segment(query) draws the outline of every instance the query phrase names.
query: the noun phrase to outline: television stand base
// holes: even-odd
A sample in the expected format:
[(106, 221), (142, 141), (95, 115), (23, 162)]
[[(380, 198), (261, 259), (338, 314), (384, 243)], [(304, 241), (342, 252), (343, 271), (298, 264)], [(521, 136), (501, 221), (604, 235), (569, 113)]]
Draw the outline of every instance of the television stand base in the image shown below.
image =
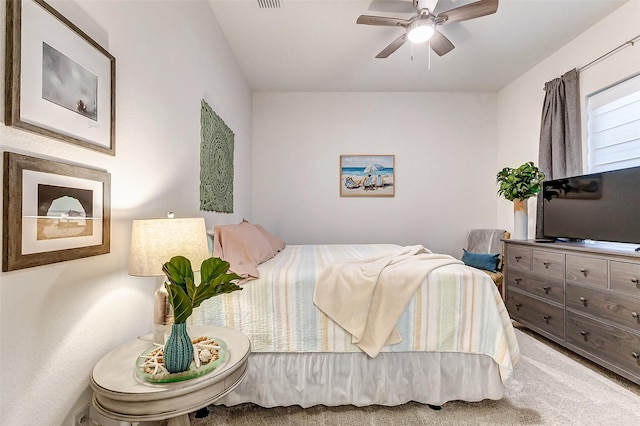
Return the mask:
[(560, 237), (556, 239), (558, 242), (577, 243), (581, 243), (585, 242), (585, 239), (575, 238), (560, 238)]

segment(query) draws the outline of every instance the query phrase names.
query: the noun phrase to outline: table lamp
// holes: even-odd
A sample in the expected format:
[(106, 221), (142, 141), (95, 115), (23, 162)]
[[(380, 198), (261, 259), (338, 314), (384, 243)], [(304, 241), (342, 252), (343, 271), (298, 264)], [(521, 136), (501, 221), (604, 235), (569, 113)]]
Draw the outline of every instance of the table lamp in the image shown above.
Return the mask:
[[(132, 229), (131, 244), (128, 274), (134, 276), (164, 276), (162, 268), (164, 263), (168, 262), (172, 257), (180, 255), (190, 260), (194, 271), (199, 270), (202, 262), (210, 257), (205, 222), (203, 218), (173, 218), (171, 212), (166, 219), (140, 219), (132, 221)], [(154, 296), (154, 316), (153, 339), (154, 343), (164, 344), (165, 329), (172, 324), (173, 318), (167, 292), (162, 284)]]

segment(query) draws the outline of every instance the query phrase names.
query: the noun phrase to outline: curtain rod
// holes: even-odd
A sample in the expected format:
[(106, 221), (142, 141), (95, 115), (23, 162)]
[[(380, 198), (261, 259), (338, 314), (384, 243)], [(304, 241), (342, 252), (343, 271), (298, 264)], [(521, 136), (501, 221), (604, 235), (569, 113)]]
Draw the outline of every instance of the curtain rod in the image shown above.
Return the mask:
[(616, 53), (624, 48), (629, 46), (633, 46), (640, 38), (640, 34), (633, 38), (634, 39), (629, 40), (608, 52), (604, 54), (596, 59), (581, 67), (576, 71), (581, 72), (595, 64), (603, 60)]

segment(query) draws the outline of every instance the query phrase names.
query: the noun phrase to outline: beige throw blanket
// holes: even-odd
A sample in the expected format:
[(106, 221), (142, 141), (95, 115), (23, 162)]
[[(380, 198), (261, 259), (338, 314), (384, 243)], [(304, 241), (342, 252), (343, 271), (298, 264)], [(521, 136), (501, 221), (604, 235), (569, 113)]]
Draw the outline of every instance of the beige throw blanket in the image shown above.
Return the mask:
[(430, 272), (439, 267), (462, 262), (448, 255), (434, 254), (422, 246), (407, 246), (394, 253), (368, 258), (333, 263), (320, 272), (314, 291), (314, 304), (330, 318), (352, 335), (352, 342), (371, 357), (377, 356), (383, 346), (399, 343), (402, 339), (396, 328), (397, 321), (420, 285)]

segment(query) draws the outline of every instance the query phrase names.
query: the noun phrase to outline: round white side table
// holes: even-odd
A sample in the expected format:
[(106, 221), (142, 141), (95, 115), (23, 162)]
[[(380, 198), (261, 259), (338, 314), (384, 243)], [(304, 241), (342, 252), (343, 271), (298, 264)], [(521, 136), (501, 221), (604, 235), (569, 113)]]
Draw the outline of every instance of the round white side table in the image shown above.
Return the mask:
[(139, 378), (135, 371), (136, 360), (144, 351), (152, 346), (151, 336), (128, 342), (116, 348), (103, 357), (95, 366), (90, 380), (90, 384), (94, 392), (92, 404), (99, 413), (114, 420), (133, 422), (168, 420), (168, 426), (186, 426), (190, 424), (188, 413), (192, 412), (209, 405), (233, 390), (245, 377), (247, 369), (247, 362), (250, 351), (250, 341), (245, 335), (234, 329), (214, 326), (196, 326), (188, 328), (190, 337), (206, 336), (218, 338), (227, 343), (228, 358), (211, 372), (195, 378), (171, 383), (152, 383)]

